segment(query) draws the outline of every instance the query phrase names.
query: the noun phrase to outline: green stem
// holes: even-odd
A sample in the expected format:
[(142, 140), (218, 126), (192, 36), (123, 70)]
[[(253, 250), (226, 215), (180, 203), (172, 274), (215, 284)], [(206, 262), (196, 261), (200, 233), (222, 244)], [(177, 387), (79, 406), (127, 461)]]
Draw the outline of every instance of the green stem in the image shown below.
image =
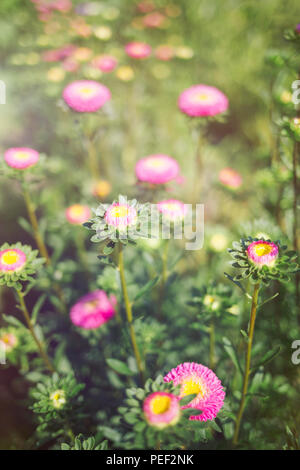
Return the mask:
[(139, 372), (143, 383), (144, 383), (144, 370), (139, 350), (137, 345), (136, 336), (133, 324), (133, 320), (132, 309), (131, 303), (129, 299), (126, 282), (124, 269), (123, 248), (120, 242), (119, 245), (119, 269), (122, 289), (125, 305), (126, 314), (129, 327), (130, 334), (133, 350), (136, 360)]
[(233, 440), (233, 444), (237, 446), (239, 436), (239, 432), (242, 418), (245, 407), (249, 381), (251, 360), (251, 356), (253, 339), (257, 308), (258, 302), (258, 298), (260, 283), (255, 284), (252, 299), (251, 311), (250, 316), (250, 322), (248, 334), (248, 340), (246, 356), (244, 376), (242, 394), (240, 405), (237, 416), (235, 430)]
[(22, 292), (21, 291), (16, 289), (17, 294), (19, 299), (21, 310), (23, 314), (25, 320), (27, 324), (29, 330), (38, 348), (40, 355), (42, 358), (47, 368), (51, 373), (55, 372), (55, 370), (50, 360), (41, 343), (37, 337), (33, 327), (29, 313), (24, 300), (24, 296)]
[(210, 349), (209, 364), (210, 369), (214, 369), (215, 367), (215, 329), (214, 322), (215, 321), (211, 320), (210, 327)]
[[(22, 185), (24, 199), (28, 214), (29, 218), (31, 224), (38, 249), (41, 255), (45, 260), (47, 266), (51, 266), (51, 259), (48, 251), (40, 231), (35, 211), (34, 205), (31, 198), (30, 194), (24, 181)], [(65, 302), (64, 295), (59, 285), (54, 283), (53, 288), (57, 295), (61, 303), (61, 310), (63, 313), (67, 312)]]
[(37, 246), (43, 258), (45, 258), (47, 266), (51, 264), (50, 257), (46, 246), (42, 236), (39, 229), (37, 218), (35, 212), (34, 205), (31, 199), (30, 194), (24, 183), (23, 183), (23, 195), (31, 225), (34, 233), (34, 237), (36, 241)]

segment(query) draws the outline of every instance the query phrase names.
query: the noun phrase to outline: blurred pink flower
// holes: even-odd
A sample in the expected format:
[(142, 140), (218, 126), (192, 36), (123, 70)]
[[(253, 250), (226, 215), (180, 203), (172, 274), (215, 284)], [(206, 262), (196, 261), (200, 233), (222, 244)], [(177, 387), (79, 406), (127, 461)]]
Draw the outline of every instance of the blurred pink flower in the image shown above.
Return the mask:
[(125, 50), (128, 56), (129, 56), (136, 59), (143, 59), (148, 57), (151, 53), (151, 48), (148, 44), (140, 42), (130, 42), (125, 46)]
[(184, 218), (186, 213), (186, 208), (185, 204), (181, 201), (174, 199), (169, 199), (167, 200), (163, 200), (157, 203), (157, 207), (159, 212), (160, 212), (168, 219), (172, 221), (176, 221)]
[(95, 81), (89, 80), (80, 80), (70, 83), (63, 91), (63, 97), (68, 106), (74, 110), (78, 112), (96, 112), (111, 98), (111, 94), (109, 89), (103, 85)]
[(100, 69), (102, 72), (107, 73), (112, 71), (116, 68), (117, 64), (117, 59), (114, 57), (110, 55), (102, 55), (94, 58), (92, 63), (94, 67)]
[(173, 58), (175, 53), (173, 47), (168, 45), (161, 45), (157, 47), (155, 51), (155, 55), (158, 59), (163, 61), (167, 61)]
[(147, 14), (143, 19), (143, 23), (146, 27), (151, 28), (158, 28), (162, 26), (165, 21), (166, 17), (162, 14), (159, 12), (154, 12)]
[(219, 173), (219, 179), (221, 183), (230, 188), (235, 189), (239, 188), (242, 184), (242, 176), (235, 170), (229, 167), (227, 167), (222, 169)]
[(221, 91), (214, 87), (200, 84), (199, 85), (195, 85), (183, 91), (179, 97), (178, 102), (179, 109), (184, 113), (190, 116), (196, 117), (203, 116), (213, 116), (225, 112), (228, 107), (228, 99)]
[(17, 148), (10, 148), (5, 151), (4, 158), (7, 164), (8, 165), (13, 168), (23, 170), (28, 168), (34, 165), (38, 162), (39, 158), (39, 153), (35, 150), (30, 148), (22, 147)]
[(175, 179), (179, 174), (179, 166), (176, 160), (171, 157), (167, 155), (161, 154), (153, 154), (155, 155), (150, 155), (139, 160), (136, 165), (136, 175), (139, 181), (147, 182), (153, 184), (163, 184)]
[(96, 290), (80, 298), (78, 302), (71, 308), (70, 315), (72, 323), (84, 329), (96, 329), (112, 318), (115, 314), (115, 309), (117, 302), (116, 297), (112, 294), (109, 298), (104, 290)]
[(72, 224), (78, 225), (82, 224), (88, 221), (91, 217), (91, 211), (89, 207), (84, 205), (78, 204), (74, 204), (66, 209), (65, 214), (67, 221)]

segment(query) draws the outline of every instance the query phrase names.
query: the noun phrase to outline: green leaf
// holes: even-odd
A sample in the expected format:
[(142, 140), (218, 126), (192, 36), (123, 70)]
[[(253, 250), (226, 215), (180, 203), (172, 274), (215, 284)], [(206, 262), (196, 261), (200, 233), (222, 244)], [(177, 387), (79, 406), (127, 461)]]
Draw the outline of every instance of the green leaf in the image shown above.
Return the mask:
[(236, 350), (235, 349), (229, 339), (225, 337), (223, 337), (223, 340), (224, 348), (226, 352), (231, 359), (235, 366), (238, 371), (243, 375), (243, 371), (241, 365), (240, 365)]
[(251, 368), (251, 373), (255, 371), (260, 367), (263, 366), (274, 359), (281, 351), (281, 346), (277, 345), (277, 346), (272, 349), (272, 350), (267, 352), (260, 361)]
[(155, 278), (151, 280), (147, 283), (143, 287), (137, 294), (134, 299), (134, 301), (136, 301), (145, 295), (152, 290), (152, 289), (157, 283), (160, 277), (158, 276), (155, 277)]
[(36, 321), (41, 308), (46, 298), (46, 294), (42, 294), (44, 295), (41, 295), (35, 304), (32, 311), (32, 321), (34, 325)]
[(130, 370), (128, 366), (123, 362), (119, 360), (111, 358), (110, 358), (106, 360), (107, 364), (114, 370), (119, 373), (127, 376), (131, 376), (134, 375), (134, 372)]

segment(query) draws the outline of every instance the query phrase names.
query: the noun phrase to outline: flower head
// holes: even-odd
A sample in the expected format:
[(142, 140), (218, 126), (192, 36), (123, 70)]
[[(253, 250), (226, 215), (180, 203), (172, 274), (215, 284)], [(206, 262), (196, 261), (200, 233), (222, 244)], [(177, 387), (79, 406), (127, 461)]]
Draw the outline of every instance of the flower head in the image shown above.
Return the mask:
[(180, 416), (180, 406), (178, 397), (170, 393), (164, 392), (154, 392), (147, 396), (144, 401), (143, 408), (144, 414), (146, 419), (149, 424), (157, 428), (162, 429), (166, 427), (171, 425), (175, 425), (178, 421)]
[(214, 87), (200, 84), (199, 85), (195, 85), (183, 91), (179, 97), (178, 102), (179, 109), (186, 114), (194, 117), (213, 116), (225, 112), (228, 107), (228, 99), (221, 91)]
[(106, 222), (108, 226), (111, 225), (121, 230), (128, 227), (136, 224), (137, 218), (137, 213), (136, 209), (128, 204), (124, 204), (116, 202), (109, 206), (106, 212), (104, 217)]
[(148, 27), (149, 28), (160, 28), (164, 23), (166, 19), (166, 17), (162, 14), (159, 12), (153, 12), (144, 16), (143, 21), (144, 26)]
[(229, 167), (226, 167), (221, 170), (219, 174), (219, 179), (221, 183), (228, 187), (232, 189), (238, 189), (242, 184), (242, 178), (240, 174), (235, 170)]
[(91, 80), (79, 80), (71, 83), (64, 89), (63, 94), (63, 98), (69, 107), (78, 112), (96, 112), (111, 98), (111, 94), (108, 88), (101, 84), (95, 81)]
[(64, 390), (55, 390), (55, 391), (51, 393), (49, 398), (52, 403), (53, 407), (57, 409), (61, 409), (66, 403), (66, 399), (65, 392)]
[(137, 162), (135, 170), (138, 180), (143, 182), (147, 182), (151, 184), (163, 184), (175, 179), (179, 174), (179, 166), (176, 160), (171, 157), (167, 155), (161, 154), (154, 154), (141, 159)]
[(117, 64), (117, 60), (115, 57), (108, 55), (102, 55), (95, 58), (94, 58), (93, 62), (93, 66), (97, 68), (103, 72), (106, 73), (113, 71), (116, 68)]
[(8, 332), (0, 332), (0, 350), (1, 352), (1, 348), (7, 353), (11, 352), (16, 346), (18, 342), (17, 336), (12, 333)]
[(238, 242), (233, 242), (233, 249), (228, 250), (234, 260), (231, 264), (234, 268), (239, 268), (239, 274), (232, 277), (225, 273), (230, 280), (237, 281), (250, 278), (255, 283), (261, 281), (268, 285), (270, 280), (280, 280), (289, 279), (289, 274), (293, 274), (299, 271), (299, 267), (297, 263), (297, 253), (293, 251), (287, 251), (287, 246), (282, 246), (279, 240), (274, 241), (249, 237), (243, 238)]
[(91, 211), (88, 206), (83, 205), (79, 204), (75, 204), (67, 208), (65, 212), (66, 218), (71, 224), (78, 225), (82, 224), (88, 221), (91, 216)]
[(4, 158), (7, 164), (8, 165), (13, 168), (23, 170), (28, 168), (34, 165), (38, 162), (39, 158), (39, 154), (36, 150), (29, 148), (21, 147), (19, 148), (10, 148), (4, 153)]
[(112, 189), (111, 185), (108, 181), (104, 180), (101, 180), (97, 182), (94, 187), (93, 192), (94, 195), (99, 197), (100, 198), (106, 198), (111, 191)]
[(96, 329), (112, 318), (115, 314), (115, 307), (117, 302), (116, 298), (112, 294), (109, 298), (104, 290), (96, 290), (82, 297), (71, 309), (70, 316), (72, 323), (84, 329)]
[(169, 200), (164, 200), (159, 202), (157, 205), (158, 211), (164, 215), (167, 219), (172, 221), (176, 221), (180, 220), (184, 218), (187, 211), (186, 209), (187, 209), (184, 203), (178, 200), (174, 199), (167, 199)]
[(148, 57), (151, 53), (151, 48), (148, 44), (141, 42), (130, 42), (125, 46), (125, 50), (128, 56), (129, 56), (136, 59), (143, 59)]
[(166, 45), (161, 45), (157, 47), (155, 51), (155, 55), (159, 60), (166, 61), (171, 60), (174, 55), (174, 50), (172, 46)]
[(269, 267), (273, 266), (275, 262), (279, 252), (278, 247), (275, 243), (267, 241), (261, 240), (252, 242), (247, 248), (247, 253), (249, 260), (255, 264), (255, 265), (260, 267), (264, 265), (269, 266)]
[(201, 364), (186, 362), (171, 370), (164, 378), (164, 382), (173, 382), (173, 385), (180, 385), (180, 391), (179, 398), (182, 398), (187, 395), (196, 394), (196, 397), (191, 402), (181, 408), (194, 408), (203, 412), (200, 414), (194, 415), (189, 417), (190, 420), (197, 420), (202, 421), (213, 420), (217, 415), (224, 403), (225, 394), (221, 382), (212, 370)]
[(9, 287), (21, 288), (19, 281), (28, 281), (38, 268), (44, 261), (43, 259), (37, 258), (38, 250), (32, 250), (30, 246), (19, 243), (12, 245), (5, 243), (0, 248), (0, 285), (5, 284)]
[(3, 272), (14, 272), (19, 270), (23, 268), (23, 267), (26, 263), (26, 255), (22, 250), (14, 248), (10, 249), (9, 248), (4, 250), (0, 251), (0, 271)]

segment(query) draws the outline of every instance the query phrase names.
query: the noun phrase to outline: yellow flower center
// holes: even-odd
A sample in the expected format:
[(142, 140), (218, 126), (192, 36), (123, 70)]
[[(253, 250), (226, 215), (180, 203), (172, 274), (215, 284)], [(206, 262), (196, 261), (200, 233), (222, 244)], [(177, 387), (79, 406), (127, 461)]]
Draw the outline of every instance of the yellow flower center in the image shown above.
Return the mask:
[(204, 390), (200, 383), (191, 378), (191, 379), (186, 380), (183, 384), (181, 392), (181, 395), (184, 396), (195, 394), (197, 395), (200, 394), (203, 398), (204, 392)]
[(1, 258), (2, 263), (6, 264), (7, 265), (12, 265), (16, 263), (19, 259), (19, 255), (16, 251), (12, 250), (9, 250), (4, 253)]
[(195, 102), (198, 102), (207, 101), (211, 98), (205, 93), (197, 93), (194, 98)]
[(111, 215), (116, 218), (123, 218), (127, 216), (129, 211), (127, 207), (125, 206), (116, 206), (111, 209)]
[(72, 216), (77, 217), (82, 215), (84, 211), (84, 208), (80, 205), (74, 205), (73, 207), (72, 205), (71, 212)]
[(264, 244), (257, 244), (255, 247), (255, 252), (257, 256), (263, 256), (268, 254), (272, 251), (272, 247), (268, 245)]
[(159, 159), (149, 159), (147, 162), (147, 166), (151, 168), (160, 168), (164, 167), (165, 163), (163, 160)]
[(66, 402), (65, 394), (64, 390), (57, 390), (50, 395), (50, 401), (51, 399), (54, 407), (59, 409), (59, 408), (63, 407)]
[(87, 98), (93, 95), (95, 91), (93, 88), (86, 86), (87, 87), (83, 87), (79, 89), (79, 93), (84, 97), (88, 97)]
[(11, 339), (9, 334), (5, 334), (1, 337), (1, 341), (5, 343), (6, 344), (10, 344)]
[(29, 155), (28, 152), (21, 151), (17, 151), (15, 154), (15, 158), (18, 160), (25, 160), (27, 159)]
[(171, 402), (171, 398), (167, 396), (158, 396), (154, 398), (151, 403), (152, 412), (155, 414), (161, 414), (165, 413), (169, 409)]

